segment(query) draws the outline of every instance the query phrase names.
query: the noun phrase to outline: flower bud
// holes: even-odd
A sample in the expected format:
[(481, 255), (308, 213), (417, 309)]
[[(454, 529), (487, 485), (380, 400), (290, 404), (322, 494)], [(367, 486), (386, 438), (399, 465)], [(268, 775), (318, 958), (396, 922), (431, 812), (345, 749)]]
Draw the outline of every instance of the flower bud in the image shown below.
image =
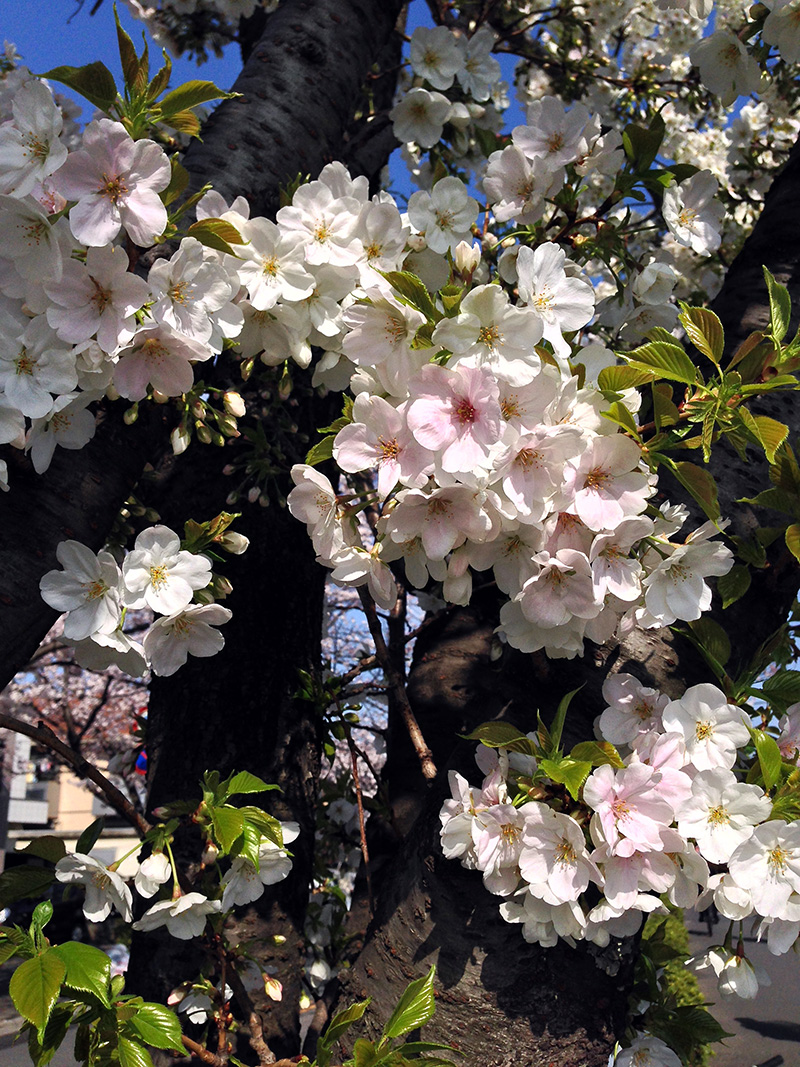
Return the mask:
[(199, 399), (194, 401), (191, 408), (192, 415), (199, 420), (204, 420), (206, 413), (206, 404), (201, 400)]
[(227, 437), (236, 437), (240, 436), (238, 429), (237, 423), (235, 418), (224, 415), (217, 417), (217, 423), (220, 431)]
[(154, 403), (162, 405), (167, 403), (170, 398), (165, 394), (153, 388), (152, 399)]
[(188, 447), (191, 441), (191, 437), (186, 426), (182, 424), (173, 430), (170, 436), (170, 440), (174, 456), (184, 452)]
[(252, 373), (255, 362), (255, 357), (250, 357), (244, 360), (243, 360), (240, 366), (240, 372), (243, 381), (248, 381)]
[(246, 412), (246, 406), (244, 400), (238, 392), (229, 389), (223, 396), (223, 403), (226, 411), (231, 415), (238, 417), (243, 417)]
[(219, 854), (219, 850), (213, 842), (209, 840), (206, 843), (202, 856), (202, 863), (207, 866), (215, 864)]
[(410, 234), (407, 240), (407, 244), (410, 249), (415, 252), (419, 252), (423, 250), (427, 247), (427, 243), (424, 234)]
[(137, 421), (139, 410), (138, 402), (136, 402), (124, 412), (123, 420), (126, 425), (131, 425)]
[(266, 995), (272, 1000), (278, 1002), (282, 1000), (282, 985), (278, 980), (268, 976), (265, 976), (264, 987)]
[(238, 555), (244, 553), (247, 549), (250, 543), (247, 537), (235, 531), (228, 530), (222, 535), (214, 541), (230, 554)]
[(198, 421), (195, 424), (195, 430), (198, 440), (203, 444), (210, 444), (212, 440), (212, 432), (207, 425)]
[(453, 256), (454, 264), (458, 272), (462, 275), (471, 275), (477, 267), (480, 261), (481, 251), (478, 243), (471, 245), (466, 241), (460, 241), (456, 247)]
[(247, 498), (250, 503), (255, 503), (258, 499), (260, 494), (260, 490), (258, 486), (254, 486), (247, 492)]

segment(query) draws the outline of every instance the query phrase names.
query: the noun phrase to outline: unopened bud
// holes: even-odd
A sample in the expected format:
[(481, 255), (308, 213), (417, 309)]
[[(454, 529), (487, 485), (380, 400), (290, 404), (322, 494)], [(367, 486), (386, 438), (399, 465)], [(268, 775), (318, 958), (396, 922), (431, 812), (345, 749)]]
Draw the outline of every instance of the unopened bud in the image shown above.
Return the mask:
[(204, 444), (210, 444), (212, 441), (212, 432), (206, 424), (199, 421), (195, 423), (195, 431), (199, 441)]
[(229, 580), (225, 577), (220, 575), (215, 575), (211, 584), (214, 595), (217, 599), (222, 599), (229, 595), (232, 591), (233, 587)]
[(264, 987), (266, 995), (272, 1000), (278, 1002), (282, 1000), (282, 985), (278, 980), (267, 976), (265, 976)]
[(152, 508), (147, 508), (144, 513), (144, 516), (147, 522), (151, 524), (159, 523), (161, 518), (160, 514), (156, 510)]
[(226, 496), (226, 505), (230, 507), (236, 506), (240, 498), (240, 495), (238, 491), (234, 490)]
[(186, 426), (180, 425), (173, 430), (170, 436), (171, 447), (174, 455), (178, 455), (184, 452), (188, 447), (191, 441), (191, 437)]
[(478, 243), (471, 245), (466, 241), (460, 241), (456, 247), (453, 256), (454, 264), (458, 272), (463, 275), (471, 275), (477, 267), (480, 261), (481, 254), (481, 250)]
[(220, 431), (227, 437), (236, 437), (240, 436), (237, 424), (236, 419), (230, 416), (224, 415), (217, 417), (217, 423)]
[(136, 402), (124, 412), (123, 420), (126, 425), (131, 425), (137, 421), (139, 411), (138, 402)]
[(204, 420), (206, 413), (206, 404), (200, 399), (194, 401), (191, 407), (192, 416), (199, 420)]
[(291, 378), (288, 374), (284, 374), (278, 386), (278, 394), (280, 399), (284, 401), (288, 399), (292, 391), (292, 383)]
[(155, 389), (154, 388), (152, 395), (152, 399), (154, 403), (162, 405), (168, 402), (170, 398), (165, 394)]
[(216, 599), (212, 589), (204, 589), (195, 592), (194, 597), (197, 602), (203, 605), (213, 604)]
[(226, 411), (230, 414), (236, 417), (243, 417), (246, 412), (246, 405), (241, 395), (237, 392), (230, 390), (224, 394), (223, 403)]
[(407, 240), (408, 247), (414, 252), (419, 252), (423, 250), (427, 247), (427, 242), (424, 234), (410, 234)]
[(207, 841), (205, 847), (202, 857), (202, 862), (207, 866), (215, 864), (219, 854), (219, 850), (215, 844), (211, 841)]
[(255, 362), (255, 357), (250, 357), (247, 359), (243, 360), (240, 366), (240, 372), (243, 381), (248, 381), (252, 373)]
[(247, 537), (237, 532), (228, 530), (220, 537), (216, 539), (216, 543), (220, 545), (224, 550), (231, 554), (238, 555), (244, 553), (247, 549), (250, 543)]
[(225, 445), (225, 437), (220, 433), (216, 431), (211, 431), (211, 438), (212, 442), (215, 446), (222, 447)]
[(275, 934), (272, 938), (273, 942), (276, 946), (281, 946), (286, 942), (287, 938), (283, 935), (279, 934)]
[(260, 493), (259, 487), (255, 486), (249, 490), (247, 494), (247, 498), (250, 503), (254, 503), (258, 500)]

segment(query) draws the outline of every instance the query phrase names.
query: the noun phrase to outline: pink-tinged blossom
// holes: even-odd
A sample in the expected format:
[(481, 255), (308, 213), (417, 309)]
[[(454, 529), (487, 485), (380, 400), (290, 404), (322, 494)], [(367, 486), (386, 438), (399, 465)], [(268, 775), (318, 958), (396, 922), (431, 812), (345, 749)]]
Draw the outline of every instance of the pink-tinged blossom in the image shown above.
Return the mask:
[(483, 872), (484, 883), (489, 891), (506, 897), (515, 891), (519, 882), (518, 860), (522, 846), (522, 833), (525, 822), (525, 815), (510, 803), (494, 805), (479, 812), (473, 821), (472, 828), (473, 841), (478, 868)]
[(452, 798), (445, 801), (440, 812), (440, 839), (444, 856), (449, 859), (460, 859), (463, 866), (473, 869), (478, 865), (473, 843), (472, 828), (473, 821), (478, 812), (489, 806), (496, 801), (488, 801), (482, 790), (471, 786), (464, 777), (452, 770), (447, 774)]
[(541, 524), (552, 510), (553, 498), (561, 492), (565, 462), (578, 456), (585, 443), (583, 435), (576, 427), (542, 427), (533, 432), (520, 435), (507, 449), (498, 456), (493, 466), (494, 474), (501, 480), (504, 493), (514, 506), (519, 522)]
[(747, 744), (750, 739), (745, 713), (740, 708), (727, 703), (725, 696), (717, 687), (709, 683), (702, 683), (686, 690), (682, 698), (670, 702), (662, 712), (662, 719), (664, 730), (678, 732), (684, 737), (688, 761), (699, 771), (717, 768), (731, 769), (736, 761), (738, 748)]
[(520, 249), (517, 259), (520, 299), (537, 313), (542, 323), (544, 339), (550, 342), (557, 357), (563, 360), (569, 358), (572, 349), (562, 334), (579, 330), (592, 319), (595, 305), (594, 292), (590, 283), (582, 279), (568, 276), (565, 268), (566, 254), (563, 249), (551, 242), (547, 242), (532, 250), (526, 245)]
[(59, 169), (67, 157), (67, 149), (60, 139), (63, 123), (62, 115), (49, 88), (38, 79), (31, 79), (18, 90), (12, 101), (13, 122), (4, 123), (0, 128), (0, 193), (22, 197), (32, 192), (37, 184)]
[(779, 720), (780, 735), (777, 740), (783, 758), (788, 761), (797, 762), (800, 757), (800, 703), (795, 703), (788, 707), (785, 714)]
[(115, 630), (120, 620), (121, 608), (121, 572), (110, 552), (102, 551), (96, 554), (75, 539), (59, 542), (55, 555), (64, 570), (51, 570), (42, 577), (39, 587), (42, 598), (48, 605), (58, 611), (67, 613), (64, 624), (64, 635), (71, 640), (81, 640), (98, 631), (109, 633)]
[(607, 677), (602, 688), (602, 694), (608, 705), (599, 718), (598, 727), (603, 738), (615, 745), (630, 744), (639, 734), (661, 729), (661, 712), (669, 701), (668, 697), (651, 688), (645, 686), (630, 674), (621, 673)]
[(570, 816), (554, 811), (545, 804), (532, 802), (523, 806), (524, 823), (522, 834), (522, 849), (519, 856), (519, 865), (522, 876), (530, 885), (530, 892), (550, 904), (557, 905), (570, 901), (575, 901), (591, 882), (602, 885), (602, 876), (596, 865), (589, 857), (582, 829)]
[(167, 212), (158, 194), (168, 186), (171, 176), (170, 160), (158, 145), (148, 140), (133, 141), (122, 124), (103, 118), (90, 123), (84, 132), (82, 149), (70, 155), (54, 179), (56, 189), (69, 200), (77, 201), (69, 216), (70, 225), (75, 238), (89, 247), (110, 244), (123, 226), (135, 245), (150, 247), (167, 226)]
[(148, 386), (167, 396), (179, 396), (191, 389), (194, 381), (193, 361), (198, 362), (208, 359), (213, 354), (210, 348), (164, 325), (155, 325), (141, 329), (121, 352), (114, 374), (114, 385), (121, 396), (134, 401), (142, 400), (147, 394)]
[(574, 619), (591, 619), (598, 615), (603, 607), (594, 600), (589, 562), (583, 554), (574, 550), (564, 549), (552, 556), (547, 552), (538, 553), (534, 558), (539, 567), (539, 572), (526, 582), (521, 592), (516, 598), (526, 618), (539, 627), (547, 629), (567, 625)]
[(582, 908), (577, 901), (569, 901), (560, 905), (554, 906), (535, 896), (526, 887), (515, 894), (514, 899), (505, 901), (500, 906), (500, 914), (507, 923), (522, 923), (522, 935), (526, 942), (540, 945), (546, 948), (554, 946), (560, 937), (569, 941), (584, 938), (586, 922)]
[(509, 145), (501, 151), (493, 152), (489, 158), (483, 181), (483, 187), (492, 206), (492, 211), (497, 221), (502, 223), (513, 219), (523, 225), (531, 225), (542, 217), (547, 206), (547, 198), (555, 194), (564, 183), (564, 170), (560, 167), (553, 169), (543, 158), (529, 159), (517, 145)]
[(447, 89), (451, 87), (455, 76), (464, 66), (464, 56), (457, 39), (451, 30), (444, 26), (427, 27), (418, 25), (412, 34), (409, 52), (409, 61), (415, 74), (425, 79), (436, 89)]
[(511, 529), (504, 530), (492, 541), (481, 544), (470, 543), (468, 549), (470, 566), (475, 570), (480, 571), (492, 568), (498, 588), (503, 592), (513, 597), (519, 593), (527, 580), (538, 572), (538, 565), (533, 559), (542, 547), (542, 536), (539, 529), (531, 525), (521, 525), (514, 522)]
[(492, 86), (501, 78), (501, 68), (498, 60), (491, 55), (496, 39), (495, 34), (485, 23), (468, 39), (461, 37), (456, 39), (463, 56), (463, 67), (456, 71), (457, 80), (467, 94), (475, 101), (488, 100), (491, 95)]
[(710, 862), (720, 864), (727, 862), (737, 847), (751, 836), (754, 826), (768, 819), (772, 804), (759, 786), (739, 783), (732, 771), (722, 768), (699, 772), (693, 779), (691, 796), (678, 810), (678, 831), (685, 838), (694, 838), (702, 856)]
[(727, 107), (734, 103), (738, 96), (758, 92), (762, 83), (762, 74), (758, 61), (748, 50), (746, 43), (729, 29), (718, 29), (694, 45), (689, 54), (692, 63), (699, 68), (701, 81), (706, 88), (719, 97), (723, 106)]
[(387, 611), (391, 611), (397, 601), (397, 583), (390, 569), (381, 557), (381, 544), (377, 541), (370, 551), (358, 545), (342, 547), (333, 554), (327, 564), (332, 567), (331, 577), (333, 581), (347, 587), (358, 588), (366, 585), (372, 598), (378, 606)]
[(399, 482), (409, 487), (422, 488), (433, 469), (433, 454), (414, 439), (406, 424), (404, 406), (396, 409), (381, 397), (362, 393), (356, 397), (353, 407), (353, 421), (338, 432), (333, 447), (333, 455), (341, 470), (353, 473), (377, 467), (378, 473), (377, 489), (380, 497), (386, 497)]
[(85, 264), (73, 259), (66, 260), (60, 282), (45, 284), (45, 292), (54, 305), (47, 309), (47, 320), (60, 339), (71, 344), (79, 344), (95, 336), (100, 347), (105, 353), (114, 353), (119, 345), (127, 343), (136, 331), (135, 313), (147, 302), (150, 294), (146, 281), (128, 271), (128, 254), (119, 246), (107, 245), (87, 249)]
[(204, 605), (191, 605), (176, 613), (157, 619), (143, 637), (143, 648), (153, 673), (159, 676), (170, 676), (186, 663), (189, 655), (197, 657), (209, 657), (217, 654), (224, 647), (225, 639), (216, 627), (228, 622), (232, 615), (230, 610), (218, 603)]
[(651, 534), (654, 528), (651, 520), (646, 518), (623, 519), (612, 532), (599, 534), (594, 540), (589, 554), (596, 597), (599, 601), (609, 594), (627, 602), (640, 600), (643, 568), (637, 558), (629, 556), (633, 546)]
[(583, 639), (587, 624), (586, 620), (570, 617), (569, 621), (561, 625), (545, 627), (524, 615), (519, 595), (516, 599), (502, 605), (500, 613), (500, 625), (497, 631), (503, 634), (510, 645), (524, 652), (532, 652), (543, 648), (549, 658), (573, 658), (583, 653)]
[(438, 489), (429, 494), (417, 489), (402, 490), (397, 496), (397, 505), (386, 518), (386, 531), (393, 541), (401, 543), (420, 537), (425, 554), (432, 560), (443, 560), (450, 551), (462, 544), (467, 538), (479, 542), (485, 540), (492, 529), (492, 520), (482, 507), (481, 495), (465, 485)]
[(406, 413), (408, 426), (416, 440), (425, 448), (437, 453), (443, 470), (449, 472), (465, 472), (486, 464), (501, 434), (501, 417), (498, 386), (489, 372), (478, 368), (458, 368), (452, 371), (434, 364), (428, 364), (409, 382), (410, 400)]
[(62, 248), (64, 229), (58, 223), (51, 225), (47, 213), (30, 197), (20, 200), (7, 196), (0, 196), (0, 223), (3, 232), (2, 255), (12, 261), (14, 271), (24, 279), (57, 282), (61, 277), (64, 262), (70, 253)]
[(565, 491), (574, 498), (569, 510), (575, 513), (589, 529), (596, 531), (616, 529), (624, 519), (640, 514), (645, 509), (647, 500), (652, 492), (647, 476), (639, 469), (641, 450), (635, 442), (620, 433), (594, 438), (575, 462), (569, 464), (565, 472)]
[(286, 498), (290, 514), (306, 524), (316, 552), (323, 558), (329, 558), (346, 543), (342, 522), (344, 515), (337, 495), (329, 480), (311, 466), (304, 464), (295, 464), (290, 471), (295, 487)]
[(463, 182), (455, 176), (441, 178), (434, 186), (430, 193), (422, 190), (413, 193), (409, 200), (408, 211), (410, 221), (420, 232), (424, 233), (428, 247), (435, 252), (444, 253), (449, 249), (454, 250), (458, 243), (469, 238), (471, 226), (475, 221), (479, 208), (477, 201), (470, 197)]
[(627, 768), (617, 770), (607, 765), (597, 768), (589, 777), (584, 786), (584, 802), (596, 812), (604, 840), (612, 855), (630, 856), (636, 851), (663, 851), (662, 831), (672, 823), (674, 816), (673, 808), (659, 793), (660, 774), (645, 764), (635, 764)]
[(291, 206), (281, 207), (276, 216), (278, 225), (287, 238), (303, 244), (306, 263), (318, 265), (329, 262), (335, 266), (344, 266), (353, 264), (363, 257), (363, 248), (355, 233), (362, 204), (353, 196), (336, 196), (325, 182), (317, 180), (300, 186), (294, 194)]
[(784, 820), (772, 820), (756, 827), (750, 837), (736, 848), (729, 861), (730, 875), (736, 884), (750, 893), (753, 905), (760, 914), (766, 917), (795, 919), (795, 915), (789, 913), (787, 909), (792, 894), (800, 892), (800, 823), (787, 824)]
[(141, 532), (137, 537), (133, 549), (122, 564), (127, 606), (134, 607), (147, 606), (158, 612), (168, 615), (183, 611), (191, 602), (194, 592), (207, 586), (211, 577), (211, 560), (201, 554), (195, 554), (180, 548), (180, 539), (172, 530), (162, 525), (156, 525)]

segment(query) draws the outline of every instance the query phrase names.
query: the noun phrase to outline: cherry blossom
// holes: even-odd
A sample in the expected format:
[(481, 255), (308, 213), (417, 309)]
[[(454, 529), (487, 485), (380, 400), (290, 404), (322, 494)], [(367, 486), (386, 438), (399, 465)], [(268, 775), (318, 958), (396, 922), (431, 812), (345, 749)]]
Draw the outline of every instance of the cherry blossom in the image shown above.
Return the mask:
[(132, 896), (130, 890), (121, 877), (93, 856), (76, 852), (68, 854), (58, 861), (55, 866), (55, 875), (57, 880), (64, 883), (84, 885), (86, 893), (83, 908), (84, 915), (92, 922), (101, 922), (108, 917), (113, 908), (117, 910), (125, 922), (130, 922), (132, 918)]

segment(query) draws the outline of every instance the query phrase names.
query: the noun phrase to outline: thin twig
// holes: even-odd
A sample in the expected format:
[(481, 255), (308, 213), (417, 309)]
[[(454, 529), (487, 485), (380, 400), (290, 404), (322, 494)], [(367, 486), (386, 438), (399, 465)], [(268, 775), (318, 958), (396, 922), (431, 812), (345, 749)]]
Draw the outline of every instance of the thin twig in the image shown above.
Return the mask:
[(357, 763), (357, 756), (356, 749), (349, 730), (347, 730), (346, 737), (351, 757), (352, 768), (359, 818), (360, 839), (366, 879), (370, 915), (374, 916), (375, 912), (371, 878), (368, 847), (365, 830), (365, 820), (362, 791)]
[(361, 586), (358, 592), (375, 646), (377, 658), (383, 670), (388, 686), (396, 700), (398, 709), (408, 732), (410, 739), (419, 759), (423, 776), (431, 781), (436, 777), (437, 771), (431, 751), (426, 742), (409, 702), (403, 681), (395, 667), (384, 638), (380, 620), (377, 614), (375, 604), (366, 588)]
[(214, 1067), (226, 1067), (226, 1060), (185, 1035), (182, 1035), (182, 1042), (185, 1048), (204, 1062)]
[[(239, 1005), (247, 1020), (250, 1032), (249, 1043), (258, 1057), (261, 1065), (274, 1065), (277, 1061), (263, 1035), (263, 1027), (261, 1019), (256, 1011), (252, 1001), (234, 965), (230, 967), (228, 974), (228, 981)], [(224, 954), (225, 950), (220, 944), (220, 953)]]
[(58, 755), (75, 771), (79, 778), (86, 779), (98, 787), (110, 805), (143, 837), (152, 829), (152, 825), (139, 813), (121, 791), (93, 765), (58, 738), (56, 734), (41, 721), (37, 727), (5, 713), (0, 713), (0, 726), (29, 737)]

